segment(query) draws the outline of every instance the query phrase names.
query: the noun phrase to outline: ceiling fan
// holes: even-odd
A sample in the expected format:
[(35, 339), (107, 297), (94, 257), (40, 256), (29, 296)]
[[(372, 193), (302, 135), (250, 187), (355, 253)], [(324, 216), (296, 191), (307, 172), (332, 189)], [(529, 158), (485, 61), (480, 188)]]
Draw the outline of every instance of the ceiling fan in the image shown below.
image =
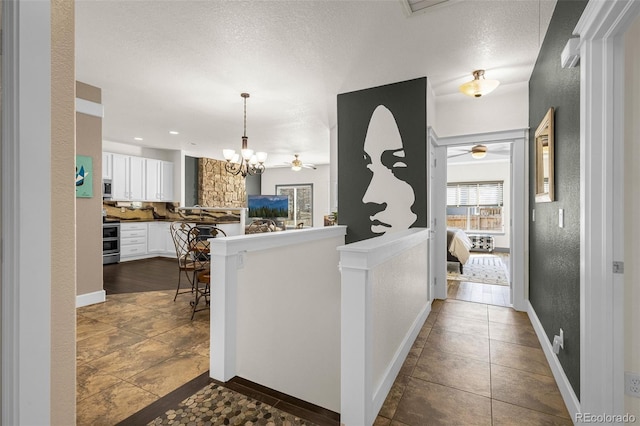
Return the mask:
[(313, 164), (309, 163), (303, 163), (299, 158), (299, 154), (294, 154), (294, 158), (295, 157), (293, 161), (289, 163), (285, 163), (285, 164), (290, 165), (292, 170), (295, 171), (299, 171), (303, 168), (311, 169), (315, 170), (316, 168), (317, 167)]
[(485, 157), (487, 153), (487, 147), (484, 145), (479, 144), (474, 146), (469, 150), (465, 150), (464, 152), (448, 156), (448, 158), (453, 158), (469, 154), (471, 154), (472, 157), (476, 159), (480, 159)]

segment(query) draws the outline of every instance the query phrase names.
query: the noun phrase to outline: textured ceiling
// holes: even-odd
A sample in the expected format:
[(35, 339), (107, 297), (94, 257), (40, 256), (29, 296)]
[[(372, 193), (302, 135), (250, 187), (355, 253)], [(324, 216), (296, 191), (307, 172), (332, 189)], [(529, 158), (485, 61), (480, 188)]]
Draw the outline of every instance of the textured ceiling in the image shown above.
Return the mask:
[[(459, 1), (408, 17), (400, 1), (325, 1), (199, 1), (77, 0), (76, 5), (76, 80), (102, 88), (104, 109), (103, 132), (104, 140), (167, 149), (182, 149), (191, 155), (221, 158), (222, 147), (239, 149), (242, 132), (242, 91), (252, 94), (247, 103), (247, 132), (250, 148), (269, 152), (269, 165), (280, 165), (298, 152), (305, 163), (326, 164), (329, 160), (329, 132), (336, 123), (336, 94), (424, 76), (429, 77), (435, 96), (456, 93), (458, 85), (470, 79), (473, 69), (486, 69), (487, 78), (500, 80), (502, 85), (528, 81), (555, 4), (554, 0), (485, 0)], [(180, 135), (169, 135), (169, 130), (179, 131)]]

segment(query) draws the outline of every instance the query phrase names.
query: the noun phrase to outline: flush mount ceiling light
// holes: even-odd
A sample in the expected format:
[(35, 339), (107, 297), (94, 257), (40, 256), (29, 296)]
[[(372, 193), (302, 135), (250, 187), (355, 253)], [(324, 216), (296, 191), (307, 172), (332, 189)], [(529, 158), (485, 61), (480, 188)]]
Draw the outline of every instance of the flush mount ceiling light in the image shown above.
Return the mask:
[(473, 71), (473, 75), (474, 79), (468, 82), (461, 85), (459, 89), (462, 93), (471, 97), (478, 98), (491, 92), (496, 88), (497, 88), (500, 82), (496, 80), (486, 80), (484, 77), (484, 70), (477, 70)]
[(248, 138), (246, 135), (246, 100), (250, 95), (247, 93), (241, 93), (241, 96), (244, 100), (244, 132), (242, 138), (242, 148), (240, 154), (237, 154), (235, 150), (231, 149), (223, 149), (223, 155), (226, 161), (225, 168), (228, 173), (235, 175), (241, 174), (245, 178), (247, 174), (254, 175), (261, 175), (265, 170), (264, 163), (267, 157), (267, 153), (263, 152), (255, 152), (248, 148)]
[(487, 152), (487, 147), (484, 145), (477, 145), (473, 147), (472, 146), (471, 153), (472, 157), (476, 159), (481, 159), (485, 157)]

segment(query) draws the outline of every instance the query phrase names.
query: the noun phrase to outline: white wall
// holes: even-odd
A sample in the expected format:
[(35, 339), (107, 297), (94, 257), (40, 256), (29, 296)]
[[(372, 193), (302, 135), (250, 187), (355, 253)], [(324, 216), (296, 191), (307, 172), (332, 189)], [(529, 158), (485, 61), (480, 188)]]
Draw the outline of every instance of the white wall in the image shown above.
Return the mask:
[(510, 164), (508, 161), (497, 161), (499, 162), (461, 163), (448, 165), (447, 172), (447, 182), (454, 182), (496, 181), (500, 180), (504, 181), (503, 193), (504, 207), (503, 211), (504, 217), (504, 227), (505, 233), (502, 235), (494, 235), (494, 246), (502, 248), (510, 248), (510, 234), (509, 221), (511, 213), (511, 204), (510, 195), (511, 191)]
[[(640, 284), (637, 279), (640, 273), (640, 246), (638, 242), (640, 238), (640, 224), (638, 220), (640, 208), (640, 194), (637, 189), (637, 184), (640, 180), (640, 143), (640, 123), (637, 118), (640, 114), (640, 46), (637, 42), (640, 38), (640, 18), (637, 18), (625, 37), (625, 60), (626, 64), (625, 95), (625, 242), (625, 303), (624, 307), (625, 337), (625, 371), (640, 373), (640, 309)], [(625, 395), (625, 412), (640, 418), (640, 398), (633, 398)]]
[(459, 93), (437, 97), (436, 101), (434, 130), (439, 137), (455, 136), (526, 128), (528, 127), (528, 82), (507, 85), (501, 85), (492, 93), (483, 97), (475, 99)]
[(313, 227), (324, 227), (324, 215), (331, 213), (330, 206), (330, 169), (329, 165), (319, 165), (316, 170), (306, 169), (296, 172), (287, 167), (279, 168), (268, 168), (262, 176), (261, 193), (265, 195), (275, 194), (275, 185), (298, 184), (313, 184)]
[[(256, 251), (247, 251), (244, 255), (243, 266), (237, 272), (237, 338), (236, 363), (238, 376), (334, 411), (340, 411), (340, 294), (339, 254), (337, 247), (344, 245), (344, 236), (324, 238), (320, 235), (309, 241), (291, 243)], [(292, 230), (279, 233), (257, 234), (235, 238), (242, 238), (255, 247), (262, 241), (282, 237), (295, 237), (304, 233), (328, 232), (337, 226), (324, 229)]]

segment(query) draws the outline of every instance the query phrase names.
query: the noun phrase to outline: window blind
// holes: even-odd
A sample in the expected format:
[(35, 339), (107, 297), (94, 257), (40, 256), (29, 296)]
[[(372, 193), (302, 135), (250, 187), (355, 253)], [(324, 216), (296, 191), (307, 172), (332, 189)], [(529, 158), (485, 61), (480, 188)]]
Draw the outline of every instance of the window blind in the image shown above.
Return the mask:
[(503, 181), (490, 181), (486, 182), (458, 183), (447, 183), (447, 206), (502, 206), (503, 202)]

